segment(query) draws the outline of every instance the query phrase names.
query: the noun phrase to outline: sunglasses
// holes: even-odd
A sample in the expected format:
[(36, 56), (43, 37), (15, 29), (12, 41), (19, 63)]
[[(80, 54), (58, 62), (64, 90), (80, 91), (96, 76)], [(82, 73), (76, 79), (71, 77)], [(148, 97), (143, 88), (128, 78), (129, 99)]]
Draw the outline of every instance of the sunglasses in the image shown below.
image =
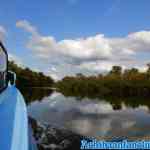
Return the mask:
[(14, 82), (15, 78), (15, 74), (12, 72), (8, 71), (8, 55), (6, 50), (2, 43), (0, 41), (0, 92), (4, 91), (4, 89), (6, 89), (8, 85), (9, 80), (11, 84), (14, 84), (15, 80)]

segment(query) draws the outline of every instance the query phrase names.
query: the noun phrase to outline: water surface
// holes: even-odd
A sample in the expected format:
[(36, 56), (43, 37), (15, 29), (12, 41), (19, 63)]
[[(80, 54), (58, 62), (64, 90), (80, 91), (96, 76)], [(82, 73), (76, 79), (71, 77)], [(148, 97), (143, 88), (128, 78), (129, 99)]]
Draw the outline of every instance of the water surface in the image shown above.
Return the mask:
[[(60, 127), (64, 127), (76, 133), (91, 137), (94, 137), (98, 139), (109, 139), (120, 138), (127, 139), (125, 138), (132, 139), (150, 139), (150, 121), (149, 100), (137, 100), (136, 98), (132, 99), (114, 99), (116, 100), (110, 99), (104, 99), (96, 98), (94, 99), (88, 98), (66, 97), (60, 93), (50, 91), (48, 96), (48, 92), (44, 92), (47, 94), (39, 99), (32, 99), (32, 102), (29, 103), (28, 108), (29, 115), (42, 123), (46, 123), (54, 125)], [(35, 98), (39, 96), (34, 96)]]

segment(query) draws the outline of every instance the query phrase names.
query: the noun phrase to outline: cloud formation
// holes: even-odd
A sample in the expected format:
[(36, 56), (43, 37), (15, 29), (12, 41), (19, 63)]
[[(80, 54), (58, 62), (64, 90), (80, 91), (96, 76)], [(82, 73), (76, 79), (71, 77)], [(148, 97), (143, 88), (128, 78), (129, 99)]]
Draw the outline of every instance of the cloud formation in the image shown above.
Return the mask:
[(29, 22), (25, 20), (20, 20), (22, 21), (18, 21), (16, 24), (17, 27), (25, 29), (26, 31), (32, 33), (32, 34), (36, 34), (37, 33), (36, 28), (32, 26)]
[(14, 61), (14, 62), (18, 64), (16, 65), (20, 65), (19, 66), (24, 68), (24, 66), (22, 60), (17, 56), (11, 53), (9, 53), (8, 56), (9, 61)]
[[(91, 71), (89, 72), (96, 71), (98, 72), (103, 71), (107, 71), (115, 64), (121, 65), (125, 68), (131, 65), (136, 66), (140, 65), (137, 60), (136, 56), (141, 53), (145, 53), (150, 54), (150, 31), (145, 31), (145, 30), (128, 34), (127, 36), (121, 37), (107, 37), (103, 34), (98, 34), (94, 36), (84, 38), (83, 37), (76, 39), (66, 39), (58, 41), (52, 36), (44, 36), (40, 34), (36, 28), (29, 22), (25, 20), (21, 20), (16, 23), (17, 27), (21, 28), (30, 33), (31, 36), (29, 38), (26, 45), (28, 49), (32, 50), (33, 53), (39, 58), (50, 63), (55, 64), (56, 68), (64, 64), (69, 64), (73, 66), (76, 73), (77, 72), (85, 69)], [(80, 69), (78, 71), (75, 69)]]

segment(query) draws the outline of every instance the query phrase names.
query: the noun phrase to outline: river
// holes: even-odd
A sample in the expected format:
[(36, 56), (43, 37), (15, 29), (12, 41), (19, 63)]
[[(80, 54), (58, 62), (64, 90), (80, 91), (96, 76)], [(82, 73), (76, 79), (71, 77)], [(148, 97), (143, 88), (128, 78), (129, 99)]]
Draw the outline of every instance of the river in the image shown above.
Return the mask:
[(25, 97), (28, 101), (28, 111), (29, 115), (41, 123), (45, 123), (53, 125), (59, 127), (63, 127), (76, 133), (89, 137), (93, 137), (99, 139), (137, 139), (135, 140), (142, 139), (150, 139), (150, 106), (149, 104), (150, 100), (140, 100), (136, 98), (121, 99), (119, 98), (112, 99), (96, 98), (87, 98), (71, 97), (67, 97), (60, 93), (55, 91), (51, 91), (50, 89), (30, 89), (30, 92), (24, 93)]

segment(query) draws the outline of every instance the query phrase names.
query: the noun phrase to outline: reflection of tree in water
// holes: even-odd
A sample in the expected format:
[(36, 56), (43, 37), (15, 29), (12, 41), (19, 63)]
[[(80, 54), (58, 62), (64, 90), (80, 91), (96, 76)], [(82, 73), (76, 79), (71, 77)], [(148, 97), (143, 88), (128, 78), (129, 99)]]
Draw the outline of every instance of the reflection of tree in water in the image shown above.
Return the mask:
[(122, 107), (122, 102), (125, 106), (129, 107), (134, 108), (136, 108), (140, 106), (147, 106), (150, 110), (150, 99), (142, 98), (144, 99), (139, 98), (141, 99), (134, 97), (130, 97), (126, 98), (105, 98), (105, 100), (110, 102), (115, 110), (117, 109), (121, 109)]
[(45, 88), (32, 88), (29, 87), (25, 88), (20, 88), (20, 90), (23, 95), (25, 99), (26, 103), (29, 103), (36, 100), (40, 101), (45, 97), (47, 97), (51, 95), (53, 91), (52, 89), (48, 88), (49, 89)]
[(135, 108), (139, 107), (140, 106), (147, 106), (150, 110), (150, 98), (148, 99), (149, 98), (130, 97), (116, 97), (110, 96), (112, 97), (106, 96), (102, 97), (92, 94), (94, 95), (90, 94), (87, 96), (79, 95), (81, 96), (77, 95), (73, 95), (72, 93), (64, 93), (62, 94), (66, 97), (76, 97), (76, 100), (84, 100), (84, 98), (87, 98), (91, 100), (97, 99), (100, 100), (104, 100), (110, 103), (112, 106), (114, 110), (118, 110), (122, 109), (122, 104), (123, 104), (128, 107)]
[[(90, 94), (86, 97), (82, 96), (71, 95), (71, 97), (75, 97), (76, 100), (83, 100), (84, 98), (88, 98), (92, 100), (95, 99), (104, 100), (110, 103), (112, 106), (114, 110), (118, 110), (122, 109), (122, 104), (123, 104), (128, 107), (136, 108), (142, 105), (145, 106), (147, 106), (150, 110), (150, 99), (146, 98), (141, 99), (143, 98), (131, 97), (111, 97), (105, 96), (107, 97), (102, 97), (91, 95)], [(36, 100), (40, 101), (45, 97), (46, 97), (50, 96), (53, 92), (53, 90), (49, 88), (20, 88), (21, 93), (22, 93), (25, 98), (26, 102), (29, 103)], [(66, 97), (70, 97), (70, 94), (62, 94)]]

